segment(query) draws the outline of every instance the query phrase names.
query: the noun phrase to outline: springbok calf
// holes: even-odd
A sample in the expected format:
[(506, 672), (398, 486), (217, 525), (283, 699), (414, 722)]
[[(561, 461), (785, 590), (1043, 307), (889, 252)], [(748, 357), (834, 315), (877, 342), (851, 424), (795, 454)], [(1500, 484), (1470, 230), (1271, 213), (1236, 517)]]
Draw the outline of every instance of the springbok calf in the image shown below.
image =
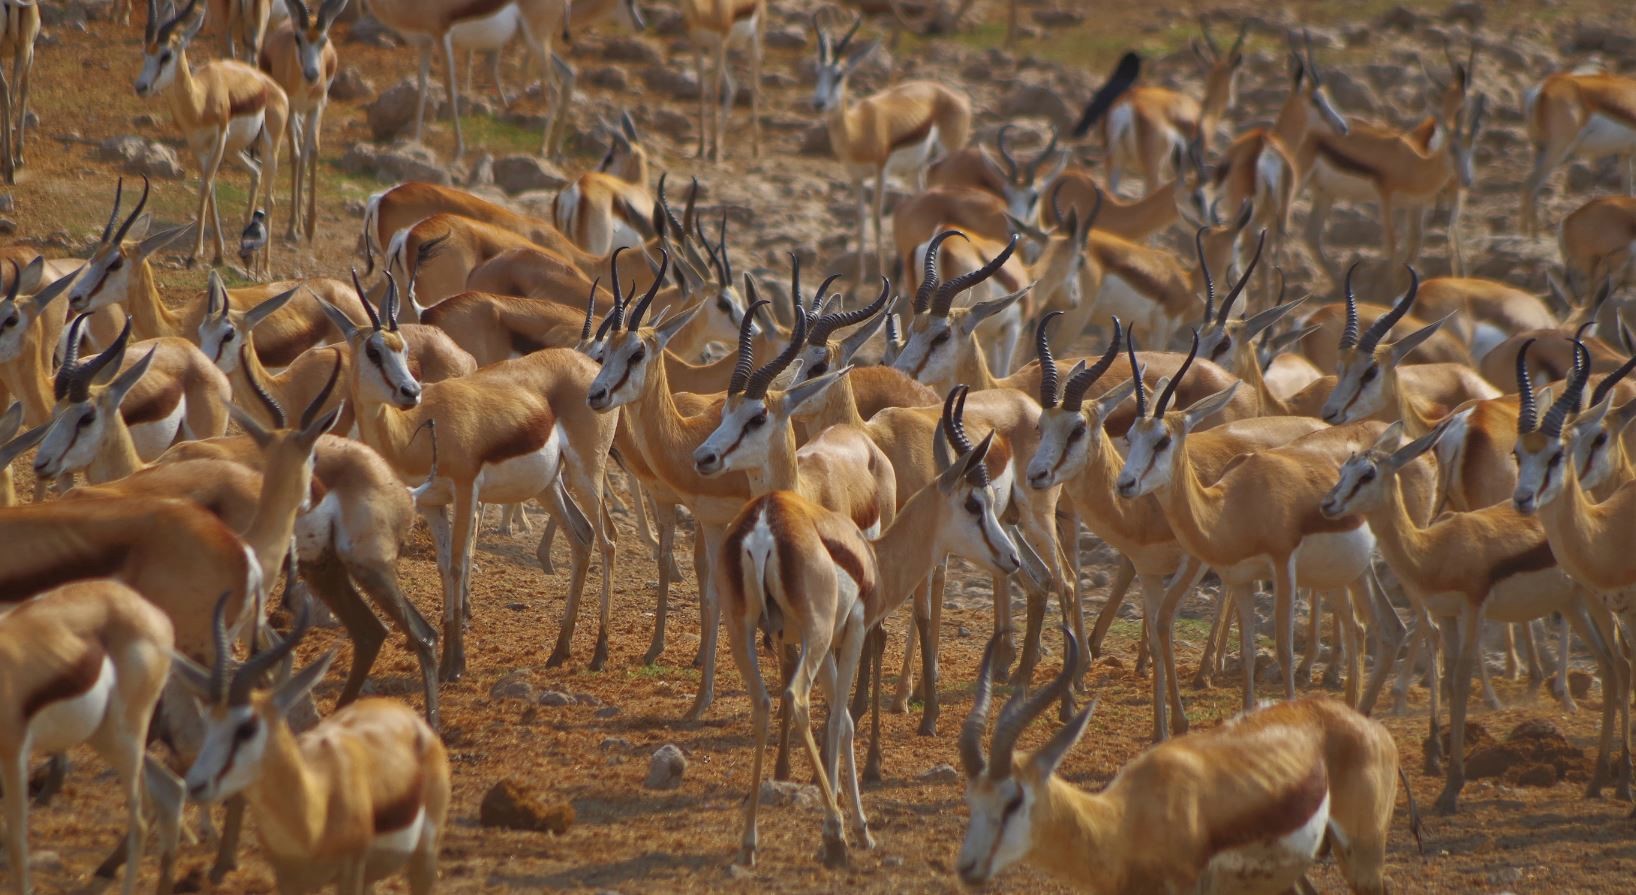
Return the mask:
[[(209, 671), (182, 657), (177, 663), (178, 678), (205, 708), (205, 743), (185, 777), (191, 799), (212, 802), (243, 794), (257, 819), (258, 832), (281, 891), (312, 891), (335, 880), (338, 891), (360, 893), (385, 877), (404, 869), (413, 895), (432, 893), (451, 791), (448, 755), (438, 735), (406, 705), (390, 699), (368, 699), (346, 706), (297, 737), (287, 720), (291, 710), (306, 700), (335, 657), (332, 650), (264, 694), (253, 691), (263, 674), (292, 654), (308, 625), (303, 610), (287, 639), (230, 671), (227, 650), (219, 649)], [(218, 609), (213, 619), (218, 642), (226, 643), (225, 613)]]
[[(28, 108), (28, 98), (35, 43), (41, 29), (39, 0), (0, 0), (0, 174), (8, 184), (15, 183), (15, 173), (24, 163)], [(9, 81), (3, 69), (3, 58), (8, 52), (14, 61)]]
[(185, 53), (205, 21), (204, 13), (194, 16), (199, 0), (192, 0), (175, 18), (161, 18), (157, 0), (148, 0), (149, 18), (145, 39), (142, 69), (134, 85), (138, 97), (164, 97), (174, 125), (181, 133), (200, 171), (200, 190), (194, 221), (194, 244), (188, 261), (195, 263), (204, 246), (207, 209), (215, 236), (214, 266), (222, 264), (225, 240), (215, 195), (215, 182), (222, 163), (231, 155), (243, 160), (251, 175), (246, 220), (258, 208), (266, 208), (270, 228), (275, 201), (273, 188), (279, 153), (289, 121), (289, 98), (272, 77), (243, 62), (216, 59), (193, 70)]
[[(105, 578), (67, 584), (33, 598), (0, 616), (0, 711), (7, 721), (0, 729), (0, 780), (4, 793), (7, 857), (19, 892), (31, 892), (27, 837), (28, 763), (32, 753), (55, 754), (88, 742), (117, 774), (126, 805), (127, 825), (123, 895), (133, 895), (146, 824), (143, 814), (145, 743), (170, 667), (175, 635), (166, 615), (125, 584)], [(167, 842), (161, 873), (161, 891), (168, 891), (174, 842)], [(161, 825), (180, 815), (180, 800), (162, 808)]]
[(1538, 233), (1537, 195), (1552, 171), (1575, 153), (1591, 157), (1614, 155), (1624, 159), (1624, 192), (1636, 192), (1636, 80), (1591, 69), (1553, 73), (1524, 93), (1524, 110), (1529, 141), (1534, 148), (1534, 163), (1522, 186), (1522, 223), (1525, 235), (1532, 237)]
[[(752, 158), (759, 158), (761, 153), (761, 130), (762, 68), (767, 7), (766, 0), (684, 0), (681, 5), (685, 29), (694, 48), (695, 71), (699, 88), (699, 140), (697, 157), (720, 163), (724, 156), (733, 103), (738, 91), (731, 74), (728, 57), (730, 46), (735, 43), (747, 43), (750, 60), (751, 126)], [(708, 51), (714, 58), (709, 78), (705, 73), (705, 55)]]
[(619, 247), (639, 248), (650, 233), (656, 202), (648, 190), (649, 172), (647, 152), (641, 144), (633, 122), (628, 114), (622, 114), (618, 130), (610, 130), (610, 146), (595, 170), (583, 174), (562, 189), (553, 201), (553, 218), (558, 228), (584, 250), (603, 257)]
[[(756, 632), (763, 618), (773, 618), (773, 637), (797, 650), (800, 659), (783, 692), (805, 745), (824, 799), (822, 858), (830, 867), (846, 865), (847, 843), (836, 793), (840, 786), (839, 764), (844, 757), (847, 768), (847, 793), (859, 845), (874, 847), (862, 804), (852, 740), (852, 717), (844, 704), (862, 656), (866, 634), (906, 600), (948, 552), (961, 555), (1006, 576), (1023, 566), (1017, 548), (996, 517), (995, 496), (982, 466), (993, 433), (957, 458), (933, 482), (905, 503), (898, 517), (876, 538), (867, 538), (848, 516), (827, 510), (789, 491), (776, 491), (750, 501), (727, 526), (717, 562), (732, 652), (751, 695), (755, 749), (738, 864), (754, 866), (758, 843), (757, 824), (762, 766), (771, 704), (755, 650)], [(822, 757), (810, 726), (810, 692), (816, 684), (831, 706)]]
[[(863, 20), (861, 15), (837, 43), (815, 19), (813, 24), (818, 38), (817, 82), (814, 97), (815, 110), (826, 117), (832, 148), (849, 173), (857, 198), (857, 249), (856, 282), (865, 282), (865, 229), (872, 220), (875, 234), (874, 248), (877, 270), (884, 269), (883, 212), (887, 175), (913, 177), (918, 190), (925, 187), (926, 167), (940, 148), (944, 155), (963, 148), (969, 138), (971, 123), (970, 97), (940, 83), (922, 80), (902, 82), (852, 104), (848, 102), (847, 79), (879, 45), (873, 40), (847, 56), (849, 46)], [(865, 182), (872, 178), (875, 186), (872, 215), (866, 200)]]
[(290, 10), (290, 21), (270, 35), (258, 58), (260, 68), (274, 78), (288, 97), (291, 115), (288, 129), (291, 159), (291, 197), (287, 235), (293, 242), (299, 228), (309, 243), (313, 240), (316, 227), (316, 202), (318, 190), (318, 156), (323, 118), (329, 91), (338, 70), (338, 55), (330, 37), (330, 28), (349, 0), (324, 0), (315, 17), (310, 14), (304, 0), (285, 0)]
[[(1048, 687), (1025, 697), (1020, 690), (1000, 712), (987, 757), (981, 743), (989, 709), (992, 643), (981, 668), (974, 704), (960, 735), (960, 756), (967, 779), (965, 798), (971, 815), (956, 867), (967, 886), (980, 886), (1008, 867), (1025, 861), (1087, 892), (1294, 892), (1328, 843), (1352, 892), (1383, 895), (1387, 890), (1383, 872), (1400, 771), (1395, 743), (1385, 727), (1332, 700), (1309, 699), (1260, 708), (1213, 729), (1166, 741), (1127, 763), (1104, 789), (1094, 794), (1079, 790), (1055, 773), (1086, 730), (1097, 704), (1077, 714), (1032, 755), (1015, 755), (1018, 736), (1070, 689), (1079, 645), (1069, 636), (1062, 673)], [(1406, 783), (1412, 831), (1419, 842), (1419, 819)]]

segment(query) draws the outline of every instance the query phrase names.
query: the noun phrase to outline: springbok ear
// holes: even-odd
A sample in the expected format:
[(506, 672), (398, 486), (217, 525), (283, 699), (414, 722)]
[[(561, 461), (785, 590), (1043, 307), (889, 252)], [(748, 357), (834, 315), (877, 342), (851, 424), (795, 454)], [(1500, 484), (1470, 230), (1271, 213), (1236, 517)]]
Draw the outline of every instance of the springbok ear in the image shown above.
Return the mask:
[(787, 415), (791, 414), (802, 404), (812, 399), (822, 396), (853, 369), (848, 365), (818, 377), (797, 384), (784, 391), (784, 410)]
[[(138, 255), (142, 258), (146, 258), (163, 249), (178, 242), (182, 237), (191, 233), (194, 225), (189, 224), (169, 229), (147, 237), (141, 241), (138, 247)], [(145, 233), (146, 227), (139, 222), (139, 226)]]
[(205, 22), (206, 16), (203, 10), (200, 12), (187, 27), (186, 31), (182, 34), (182, 42), (184, 46), (190, 43), (195, 38), (202, 28)]
[(1247, 340), (1253, 340), (1264, 331), (1275, 325), (1283, 319), (1291, 312), (1303, 304), (1310, 298), (1310, 294), (1289, 302), (1258, 312), (1245, 321), (1241, 337)]
[(1003, 312), (1029, 293), (1034, 287), (1035, 283), (1030, 283), (1021, 289), (1000, 298), (978, 303), (971, 306), (962, 323), (963, 335), (970, 335), (985, 319)]
[(1130, 378), (1106, 391), (1095, 403), (1097, 417), (1104, 419), (1112, 414), (1115, 409), (1134, 394), (1136, 383), (1136, 378)]
[(128, 369), (118, 375), (104, 393), (112, 400), (112, 406), (118, 407), (129, 391), (146, 373), (150, 368), (156, 352), (157, 347), (149, 349), (145, 355)]
[[(1017, 549), (1021, 563), (1021, 569), (1036, 586), (1043, 589), (1048, 588), (1052, 585), (1052, 571), (1015, 525), (1007, 526), (1008, 533)], [(1010, 505), (1017, 506), (1017, 501), (1013, 500)]]
[(1609, 425), (1610, 430), (1616, 434), (1622, 434), (1632, 421), (1636, 419), (1636, 398), (1613, 410)]
[(1453, 317), (1455, 312), (1451, 312), (1443, 318), (1416, 331), (1392, 344), (1390, 348), (1391, 362), (1394, 366), (1401, 363), (1406, 357), (1427, 340), (1437, 333), (1444, 323)]
[[(297, 286), (260, 303), (246, 312), (245, 320), (246, 328), (251, 330), (286, 306), (296, 293), (301, 290), (302, 286)], [(222, 294), (223, 301), (227, 298), (225, 290)]]
[(1450, 416), (1430, 432), (1399, 449), (1388, 459), (1388, 464), (1393, 470), (1400, 469), (1413, 461), (1428, 450), (1432, 449), (1454, 422), (1454, 418)]
[(1398, 420), (1389, 425), (1372, 444), (1370, 451), (1394, 451), (1401, 445), (1404, 431), (1404, 424), (1402, 420)]
[(635, 144), (639, 142), (639, 138), (635, 124), (628, 111), (622, 111), (620, 118), (620, 125), (622, 133), (631, 144)]
[(662, 349), (693, 320), (703, 305), (703, 302), (694, 304), (682, 311), (675, 317), (655, 329), (658, 341), (658, 346)]
[(1053, 774), (1067, 754), (1077, 743), (1084, 733), (1097, 707), (1095, 700), (1060, 729), (1040, 748), (1028, 759), (1033, 772), (1043, 779)]
[(872, 318), (840, 342), (839, 362), (844, 365), (849, 364), (856, 353), (878, 333), (885, 324), (887, 315), (882, 313), (876, 313)]
[(17, 275), (17, 294), (22, 295), (34, 294), (38, 290), (43, 278), (44, 266), (44, 260), (43, 255), (36, 255)]
[(192, 695), (201, 700), (206, 700), (210, 697), (211, 683), (210, 672), (188, 657), (173, 650), (171, 654), (171, 670), (174, 676)]
[(1020, 233), (1027, 239), (1036, 243), (1047, 243), (1051, 234), (1044, 229), (1027, 222), (1007, 212), (1005, 216), (1011, 231)]
[(878, 48), (880, 44), (879, 40), (870, 40), (852, 53), (846, 64), (846, 70), (849, 74), (861, 66)]
[(0, 417), (0, 443), (6, 442), (16, 435), (21, 426), (23, 417), (23, 408), (21, 402), (13, 402)]
[(299, 438), (302, 443), (310, 447), (323, 435), (329, 432), (335, 425), (343, 410), (345, 401), (339, 403), (328, 413), (316, 420), (300, 432)]
[(1204, 421), (1220, 412), (1229, 405), (1242, 381), (1234, 381), (1232, 384), (1218, 392), (1196, 402), (1184, 412), (1184, 426), (1187, 431), (1191, 431), (1199, 427)]
[(49, 422), (15, 436), (11, 440), (0, 444), (0, 470), (4, 470), (19, 456), (38, 445), (50, 429)]
[(291, 709), (304, 699), (323, 677), (329, 668), (335, 657), (334, 649), (327, 651), (316, 661), (277, 686), (272, 693), (270, 703), (281, 716), (288, 714)]
[(325, 315), (341, 334), (344, 340), (350, 342), (358, 330), (358, 326), (342, 311), (329, 302), (320, 298), (319, 304)]
[(260, 448), (266, 448), (271, 442), (272, 436), (261, 424), (236, 405), (228, 405), (228, 411), (230, 416)]

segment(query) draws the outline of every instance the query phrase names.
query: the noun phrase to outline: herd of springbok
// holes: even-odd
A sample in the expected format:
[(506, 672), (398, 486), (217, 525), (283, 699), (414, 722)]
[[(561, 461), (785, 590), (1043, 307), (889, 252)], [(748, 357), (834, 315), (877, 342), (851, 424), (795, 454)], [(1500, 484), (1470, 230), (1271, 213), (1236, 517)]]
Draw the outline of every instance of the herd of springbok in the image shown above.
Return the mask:
[[(792, 725), (821, 790), (825, 863), (873, 845), (859, 781), (881, 779), (880, 700), (905, 711), (920, 657), (921, 735), (936, 735), (945, 561), (959, 555), (992, 575), (993, 628), (958, 742), (970, 817), (957, 875), (974, 886), (1021, 861), (1092, 892), (1306, 893), (1318, 857), (1330, 853), (1353, 892), (1380, 893), (1400, 779), (1398, 747), (1370, 713), (1395, 668), (1394, 711), (1421, 670), (1430, 676), (1429, 772), (1447, 775), (1437, 811), (1456, 810), (1473, 678), (1495, 704), (1483, 655), (1485, 625), (1502, 629), (1510, 659), (1572, 706), (1566, 671), (1575, 637), (1595, 663), (1604, 700), (1592, 792), (1631, 799), (1631, 638), (1636, 635), (1636, 433), (1636, 357), (1611, 296), (1625, 281), (1636, 230), (1636, 198), (1597, 197), (1560, 223), (1562, 267), (1547, 296), (1468, 276), (1458, 234), (1486, 109), (1475, 44), (1426, 68), (1428, 115), (1410, 130), (1351, 117), (1332, 101), (1310, 38), (1288, 35), (1288, 94), (1268, 128), (1229, 132), (1249, 25), (1224, 47), (1206, 27), (1195, 43), (1201, 96), (1141, 83), (1141, 57), (1124, 56), (1069, 132), (1041, 139), (1008, 122), (976, 146), (971, 98), (949, 83), (907, 79), (854, 99), (847, 82), (877, 47), (821, 11), (812, 17), (816, 113), (857, 195), (852, 301), (830, 275), (811, 289), (792, 243), (788, 293), (735, 268), (727, 210), (703, 207), (695, 177), (678, 216), (634, 121), (621, 115), (599, 164), (563, 187), (548, 219), (525, 215), (456, 188), (407, 181), (369, 198), (359, 244), (365, 273), (228, 288), (213, 270), (195, 294), (162, 293), (152, 262), (169, 247), (227, 243), (215, 189), (223, 162), (239, 161), (252, 175), (240, 252), (252, 277), (270, 279), (272, 248), (312, 240), (319, 221), (320, 130), (339, 52), (331, 33), (348, 0), (149, 2), (134, 91), (167, 111), (200, 176), (192, 221), (158, 230), (146, 210), (153, 187), (121, 184), (89, 258), (46, 258), (21, 245), (0, 251), (0, 785), (12, 886), (27, 894), (29, 761), (89, 743), (117, 772), (130, 830), (98, 873), (123, 872), (129, 895), (150, 827), (159, 833), (160, 892), (170, 891), (184, 802), (226, 803), (211, 880), (232, 871), (247, 810), (281, 890), (361, 893), (400, 871), (415, 894), (433, 890), (450, 801), (450, 763), (439, 736), (439, 686), (466, 673), (465, 631), (501, 622), (471, 594), (486, 504), (511, 531), (534, 501), (549, 515), (535, 555), (548, 576), (559, 531), (571, 557), (552, 667), (568, 661), (593, 560), (599, 572), (593, 669), (637, 659), (609, 655), (616, 507), (627, 508), (659, 579), (648, 664), (664, 653), (680, 509), (692, 519), (702, 622), (693, 720), (710, 710), (720, 627), (750, 699), (755, 749), (737, 863), (753, 864), (772, 702), (758, 643), (777, 659), (781, 717), (776, 774), (788, 775)], [(460, 156), (456, 51), (502, 47), (520, 34), (549, 89), (542, 152), (559, 146), (574, 78), (552, 43), (610, 15), (642, 28), (635, 0), (363, 0), (369, 12), (420, 50), (421, 133), (431, 59), (441, 49)], [(1054, 774), (1090, 722), (1084, 679), (1130, 585), (1139, 586), (1155, 743), (1092, 795)], [(1534, 161), (1521, 194), (1522, 230), (1537, 230), (1536, 193), (1569, 156), (1613, 154), (1636, 167), (1636, 81), (1586, 68), (1548, 74), (1523, 100)], [(698, 158), (719, 163), (734, 131), (729, 45), (749, 46), (752, 153), (759, 154), (765, 0), (681, 1), (700, 76)], [(1198, 677), (1221, 675), (1233, 620), (1239, 625), (1244, 715), (1190, 734), (1175, 658), (1174, 616), (1207, 574), (1221, 586)], [(0, 75), (5, 178), (22, 169), (38, 0), (0, 0), (12, 76)], [(355, 646), (335, 711), (319, 721), (311, 695), (335, 656), (292, 666), (317, 598)], [(1342, 269), (1321, 245), (1335, 203), (1378, 209), (1381, 260)], [(418, 515), (435, 542), (443, 613), (429, 619), (404, 595), (397, 564)], [(402, 634), (420, 664), (424, 704), (360, 696), (389, 631)], [(1340, 301), (1285, 300), (1286, 235), (1305, 192), (1304, 243)], [(1088, 626), (1079, 525), (1121, 556), (1112, 596)], [(1270, 582), (1277, 705), (1257, 703), (1257, 599)], [(1449, 277), (1420, 278), (1424, 232), (1435, 207), (1446, 206)], [(1326, 605), (1339, 698), (1301, 697), (1319, 653)], [(1060, 607), (1062, 670), (1033, 693), (1051, 601)], [(901, 671), (885, 679), (885, 620), (908, 602)], [(209, 17), (221, 19), (226, 58), (190, 63), (189, 50)], [(1021, 732), (1054, 706), (1065, 723), (1034, 753), (1015, 751)], [(295, 624), (278, 633), (267, 619), (279, 578)], [(277, 220), (274, 181), (287, 142), (291, 201)], [(863, 773), (857, 767), (853, 725), (875, 711)], [(985, 749), (991, 688), (1013, 685)], [(19, 496), (11, 464), (31, 457), (33, 497)], [(1019, 644), (1011, 616), (1011, 579), (1027, 597)], [(1311, 626), (1298, 661), (1296, 606), (1305, 595)], [(810, 717), (815, 687), (830, 708), (819, 738)], [(892, 179), (913, 187), (890, 208), (891, 251), (884, 234)], [(1559, 637), (1555, 663), (1534, 627)]]

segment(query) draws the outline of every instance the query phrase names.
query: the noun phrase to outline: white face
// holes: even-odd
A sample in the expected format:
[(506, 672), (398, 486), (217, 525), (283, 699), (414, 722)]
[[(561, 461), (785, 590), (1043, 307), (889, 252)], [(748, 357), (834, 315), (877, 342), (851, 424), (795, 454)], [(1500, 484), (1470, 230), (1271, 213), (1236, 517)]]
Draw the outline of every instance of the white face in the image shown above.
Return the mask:
[(166, 91), (174, 81), (180, 56), (180, 46), (173, 46), (168, 43), (145, 49), (142, 66), (138, 77), (134, 85), (137, 96), (146, 98)]
[[(737, 338), (746, 310), (745, 306), (736, 289), (729, 287), (716, 287), (716, 297), (707, 306), (706, 320), (705, 325), (707, 329), (705, 339), (733, 344)], [(759, 333), (759, 326), (752, 321), (752, 334)]]
[(243, 336), (236, 324), (230, 317), (211, 316), (207, 315), (200, 323), (198, 331), (200, 350), (224, 373), (230, 374), (238, 369)]
[(134, 257), (128, 257), (120, 246), (104, 246), (87, 262), (84, 274), (73, 284), (68, 295), (69, 308), (76, 314), (87, 313), (108, 305), (125, 301), (131, 289), (131, 273), (141, 261)]
[(1361, 352), (1351, 352), (1350, 356), (1343, 359), (1333, 391), (1322, 407), (1321, 418), (1332, 425), (1339, 425), (1371, 417), (1385, 407), (1384, 370), (1375, 356)]
[(322, 55), (330, 40), (327, 30), (312, 29), (304, 33), (298, 29), (293, 34), (298, 59), (300, 63), (304, 80), (310, 85), (318, 84), (322, 74)]
[(1514, 506), (1522, 513), (1532, 513), (1549, 504), (1560, 493), (1568, 468), (1568, 453), (1561, 440), (1536, 431), (1519, 437), (1514, 449), (1518, 470), (1517, 482), (1513, 498)]
[(403, 409), (415, 408), (421, 401), (422, 386), (410, 372), (407, 345), (398, 333), (384, 331), (373, 331), (362, 342), (362, 358), (354, 357), (354, 363), (360, 364), (360, 379), (363, 389), (376, 399)]
[(788, 423), (772, 413), (763, 399), (747, 399), (741, 394), (728, 399), (723, 409), (721, 423), (700, 445), (693, 454), (694, 468), (702, 475), (711, 476), (734, 470), (754, 469), (765, 464), (771, 450), (771, 437)]
[(1149, 418), (1138, 418), (1126, 434), (1127, 449), (1124, 463), (1115, 485), (1120, 496), (1129, 499), (1151, 493), (1170, 484), (1172, 458), (1180, 440), (1174, 436), (1163, 419)]
[(1039, 267), (1043, 272), (1036, 287), (1038, 300), (1045, 306), (1078, 308), (1084, 301), (1084, 273), (1088, 264), (1082, 245), (1074, 245), (1072, 238), (1058, 235), (1052, 237), (1039, 262)]
[(185, 777), (189, 799), (202, 802), (216, 802), (240, 793), (256, 779), (267, 745), (267, 724), (248, 705), (224, 708), (201, 707), (205, 724), (203, 746)]
[(1341, 467), (1337, 482), (1320, 504), (1320, 510), (1324, 516), (1334, 519), (1369, 511), (1381, 506), (1385, 496), (1383, 486), (1385, 479), (1380, 473), (1381, 455), (1373, 451), (1352, 455)]
[(1100, 448), (1100, 439), (1093, 438), (1092, 423), (1084, 412), (1071, 411), (1056, 407), (1043, 410), (1039, 422), (1039, 444), (1027, 470), (1027, 480), (1030, 487), (1042, 490), (1074, 478), (1085, 467), (1091, 456), (1091, 450)]
[(927, 313), (918, 315), (909, 324), (906, 341), (893, 364), (894, 368), (921, 382), (936, 388), (953, 384), (961, 341), (952, 319)]
[(962, 481), (954, 494), (959, 499), (951, 525), (945, 526), (946, 552), (965, 558), (982, 566), (993, 574), (1008, 575), (1021, 569), (1021, 557), (1014, 543), (999, 521), (995, 508), (995, 501), (992, 489), (977, 487)]
[(35, 474), (42, 478), (53, 478), (88, 467), (95, 457), (109, 425), (108, 413), (118, 413), (117, 409), (106, 409), (100, 406), (101, 402), (93, 400), (62, 406), (57, 410), (37, 451), (34, 462)]
[(1604, 418), (1579, 422), (1572, 426), (1568, 439), (1568, 449), (1579, 478), (1581, 487), (1588, 491), (1600, 487), (1615, 471), (1615, 436), (1604, 424)]
[(839, 101), (846, 77), (846, 70), (843, 63), (826, 60), (821, 57), (817, 67), (816, 84), (813, 101), (814, 109), (819, 112), (826, 112), (834, 108)]
[(655, 344), (651, 345), (637, 333), (617, 332), (609, 335), (601, 360), (602, 366), (587, 392), (587, 400), (592, 409), (601, 412), (629, 403), (642, 393), (650, 361), (661, 354), (662, 349)]
[(1031, 836), (1032, 814), (1035, 798), (1032, 784), (1023, 782), (1016, 773), (997, 783), (983, 774), (967, 781), (966, 798), (970, 818), (958, 859), (957, 872), (963, 884), (974, 887), (983, 885), (1006, 868), (1023, 860), (1029, 851)]
[(1019, 185), (1008, 183), (1003, 186), (1009, 214), (1025, 222), (1031, 222), (1036, 219), (1041, 195), (1036, 184)]

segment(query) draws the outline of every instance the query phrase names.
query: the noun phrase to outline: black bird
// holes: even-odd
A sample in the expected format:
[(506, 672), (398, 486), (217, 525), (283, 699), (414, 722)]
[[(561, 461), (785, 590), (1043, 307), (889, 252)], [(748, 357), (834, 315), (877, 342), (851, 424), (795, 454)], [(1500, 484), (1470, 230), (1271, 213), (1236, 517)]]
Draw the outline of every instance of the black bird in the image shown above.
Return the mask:
[(240, 244), (240, 258), (246, 265), (250, 265), (255, 255), (267, 246), (268, 240), (268, 234), (266, 226), (266, 211), (257, 208), (253, 213), (251, 220), (242, 233)]

